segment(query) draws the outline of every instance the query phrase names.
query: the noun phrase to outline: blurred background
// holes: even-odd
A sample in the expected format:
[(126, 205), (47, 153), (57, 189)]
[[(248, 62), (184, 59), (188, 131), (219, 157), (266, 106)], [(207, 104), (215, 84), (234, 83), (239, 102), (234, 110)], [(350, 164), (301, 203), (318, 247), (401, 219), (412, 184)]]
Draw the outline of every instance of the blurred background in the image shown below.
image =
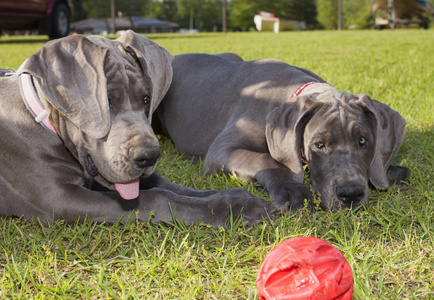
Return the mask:
[(54, 39), (72, 33), (97, 34), (115, 34), (130, 29), (143, 33), (177, 32), (182, 33), (242, 31), (270, 31), (336, 29), (367, 29), (404, 28), (413, 27), (428, 28), (434, 12), (432, 3), (428, 0), (228, 0), (31, 0), (0, 0), (0, 29), (3, 34), (47, 34)]

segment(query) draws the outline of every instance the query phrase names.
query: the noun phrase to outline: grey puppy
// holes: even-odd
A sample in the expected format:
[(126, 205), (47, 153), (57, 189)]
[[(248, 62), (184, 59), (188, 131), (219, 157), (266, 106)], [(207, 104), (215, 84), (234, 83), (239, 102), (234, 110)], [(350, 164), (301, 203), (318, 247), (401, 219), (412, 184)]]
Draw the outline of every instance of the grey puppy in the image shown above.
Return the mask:
[(113, 41), (99, 36), (73, 36), (49, 42), (29, 58), (14, 75), (0, 79), (0, 203), (0, 214), (21, 216), (48, 224), (59, 218), (73, 220), (88, 218), (98, 222), (115, 222), (120, 219), (125, 220), (131, 211), (140, 210), (139, 219), (145, 222), (151, 215), (154, 221), (172, 221), (172, 215), (188, 224), (203, 220), (214, 225), (223, 225), (231, 213), (235, 216), (242, 214), (247, 222), (256, 223), (268, 215), (269, 203), (242, 190), (216, 191), (195, 191), (170, 182), (153, 173), (159, 156), (159, 143), (150, 125), (152, 113), (168, 89), (172, 78), (171, 62), (173, 58), (167, 51), (151, 41), (128, 30), (124, 35)]
[(408, 168), (391, 165), (392, 160), (400, 149), (404, 134), (405, 121), (397, 112), (364, 94), (349, 94), (337, 90), (309, 70), (289, 65), (281, 61), (271, 59), (245, 61), (233, 52), (218, 55), (198, 54), (188, 54), (176, 56), (173, 65), (174, 75), (171, 87), (157, 110), (159, 122), (155, 123), (155, 128), (160, 127), (170, 137), (181, 152), (189, 156), (204, 158), (203, 171), (233, 173), (245, 180), (254, 180), (267, 189), (274, 202), (275, 208), (285, 211), (290, 207), (296, 209), (302, 207), (305, 199), (311, 199), (311, 192), (303, 183), (304, 174), (303, 163), (308, 164), (313, 191), (321, 194), (321, 204), (323, 208), (336, 210), (368, 203), (369, 180), (376, 189), (386, 189), (393, 185), (401, 187), (411, 174)]

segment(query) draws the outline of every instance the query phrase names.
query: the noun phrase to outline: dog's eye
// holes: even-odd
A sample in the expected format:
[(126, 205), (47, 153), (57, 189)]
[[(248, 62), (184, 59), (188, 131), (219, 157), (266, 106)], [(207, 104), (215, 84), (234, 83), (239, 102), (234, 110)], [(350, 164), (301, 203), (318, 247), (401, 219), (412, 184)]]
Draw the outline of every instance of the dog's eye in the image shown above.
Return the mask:
[(112, 111), (113, 111), (113, 105), (110, 97), (108, 98), (109, 110)]
[(150, 97), (147, 95), (145, 95), (144, 98), (144, 102), (146, 105), (150, 103)]
[(317, 148), (321, 150), (325, 148), (325, 144), (321, 142), (315, 144)]
[(366, 137), (365, 139), (362, 135), (359, 140), (359, 144), (361, 147), (365, 147), (367, 146), (367, 142)]
[(151, 100), (150, 102), (150, 97), (147, 95), (144, 96), (145, 111), (145, 115), (149, 118), (150, 106)]

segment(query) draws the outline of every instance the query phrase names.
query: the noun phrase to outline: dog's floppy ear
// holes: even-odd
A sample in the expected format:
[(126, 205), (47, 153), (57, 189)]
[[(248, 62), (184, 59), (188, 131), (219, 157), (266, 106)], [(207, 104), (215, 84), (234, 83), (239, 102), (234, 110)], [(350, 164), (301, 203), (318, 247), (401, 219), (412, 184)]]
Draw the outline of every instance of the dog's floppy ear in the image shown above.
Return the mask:
[(314, 100), (308, 96), (294, 98), (295, 101), (282, 104), (266, 116), (266, 138), (269, 150), (272, 157), (289, 168), (294, 174), (294, 179), (301, 184), (303, 181), (303, 171), (301, 155), (302, 143), (302, 138), (305, 126), (316, 111), (324, 105)]
[(387, 170), (398, 151), (401, 146), (403, 140), (406, 122), (400, 114), (392, 109), (390, 107), (375, 100), (371, 100), (367, 95), (362, 94), (357, 101), (368, 115), (372, 122), (374, 133), (374, 154), (371, 161), (369, 177), (373, 186), (378, 189), (387, 189), (389, 186), (389, 182), (387, 176)]
[(148, 39), (130, 30), (128, 30), (116, 40), (123, 44), (125, 50), (135, 55), (139, 61), (145, 76), (147, 77), (152, 91), (151, 100), (152, 98), (151, 107), (151, 113), (149, 117), (150, 121), (153, 113), (163, 98), (170, 86), (172, 79), (172, 68), (171, 63), (174, 58), (167, 50)]
[(107, 135), (111, 125), (109, 107), (107, 96), (107, 82), (104, 71), (104, 64), (108, 50), (93, 43), (83, 36), (71, 36), (49, 42), (37, 52), (29, 57), (21, 71), (31, 74), (46, 98), (61, 114), (87, 134), (96, 138), (101, 138)]

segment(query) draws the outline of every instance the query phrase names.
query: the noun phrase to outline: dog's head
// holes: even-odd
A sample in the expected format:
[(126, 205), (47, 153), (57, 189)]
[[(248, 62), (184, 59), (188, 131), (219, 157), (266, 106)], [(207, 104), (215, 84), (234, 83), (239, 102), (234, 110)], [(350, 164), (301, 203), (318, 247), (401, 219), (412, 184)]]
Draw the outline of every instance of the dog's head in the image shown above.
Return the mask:
[(159, 144), (150, 125), (152, 114), (170, 86), (172, 75), (171, 62), (173, 58), (167, 51), (148, 39), (131, 31), (127, 31), (115, 41), (96, 36), (85, 37), (81, 36), (73, 36), (49, 42), (29, 58), (23, 70), (33, 76), (37, 90), (48, 111), (50, 119), (66, 146), (79, 161), (86, 173), (108, 188), (117, 190), (124, 199), (136, 198), (138, 194), (138, 177), (151, 175), (155, 168), (159, 152)]
[(266, 138), (272, 157), (288, 167), (294, 174), (294, 178), (299, 182), (303, 182), (303, 161), (308, 164), (311, 176), (312, 190), (321, 194), (321, 207), (328, 209), (337, 210), (341, 208), (352, 207), (368, 203), (369, 181), (378, 189), (387, 189), (389, 185), (388, 179), (386, 175), (388, 167), (400, 148), (404, 134), (405, 121), (398, 113), (387, 106), (371, 99), (366, 94), (356, 95), (343, 93), (333, 89), (320, 94), (314, 94), (297, 97), (292, 101), (277, 108), (267, 116)]

